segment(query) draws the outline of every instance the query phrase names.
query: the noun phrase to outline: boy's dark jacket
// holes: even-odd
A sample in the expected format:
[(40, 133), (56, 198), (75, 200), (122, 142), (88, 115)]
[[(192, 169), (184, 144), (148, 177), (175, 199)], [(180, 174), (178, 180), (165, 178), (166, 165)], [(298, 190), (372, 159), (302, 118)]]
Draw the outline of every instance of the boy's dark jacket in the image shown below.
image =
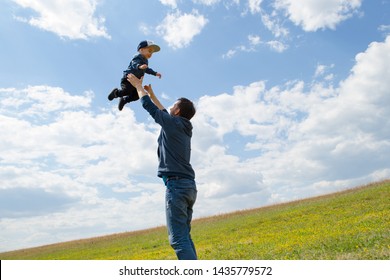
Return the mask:
[(140, 66), (144, 64), (148, 65), (148, 59), (146, 59), (143, 55), (139, 54), (138, 54), (134, 56), (130, 63), (128, 67), (124, 72), (123, 70), (123, 76), (125, 79), (129, 73), (134, 74), (137, 78), (141, 78), (145, 73), (156, 76), (157, 72), (150, 68), (149, 67), (145, 69), (139, 69), (139, 65)]

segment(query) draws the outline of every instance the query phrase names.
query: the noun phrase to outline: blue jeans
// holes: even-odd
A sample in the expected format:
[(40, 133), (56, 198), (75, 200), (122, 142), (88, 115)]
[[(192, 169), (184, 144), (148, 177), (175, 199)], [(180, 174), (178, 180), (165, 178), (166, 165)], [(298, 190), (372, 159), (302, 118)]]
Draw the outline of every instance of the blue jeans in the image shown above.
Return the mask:
[(197, 256), (194, 244), (191, 238), (191, 223), (193, 210), (193, 206), (196, 200), (197, 194), (196, 184), (194, 180), (188, 179), (178, 179), (174, 180), (170, 180), (166, 182), (166, 212), (167, 226), (170, 244), (174, 250), (179, 260), (196, 260)]

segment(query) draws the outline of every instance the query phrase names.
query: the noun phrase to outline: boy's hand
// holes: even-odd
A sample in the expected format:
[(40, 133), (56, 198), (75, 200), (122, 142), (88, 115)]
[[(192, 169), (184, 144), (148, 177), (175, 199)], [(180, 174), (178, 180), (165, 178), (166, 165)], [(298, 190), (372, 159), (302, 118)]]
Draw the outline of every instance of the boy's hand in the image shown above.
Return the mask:
[(156, 73), (156, 75), (160, 80), (162, 76), (160, 73)]
[(144, 70), (145, 69), (149, 66), (146, 64), (142, 64), (144, 65), (140, 65), (139, 68), (140, 69)]

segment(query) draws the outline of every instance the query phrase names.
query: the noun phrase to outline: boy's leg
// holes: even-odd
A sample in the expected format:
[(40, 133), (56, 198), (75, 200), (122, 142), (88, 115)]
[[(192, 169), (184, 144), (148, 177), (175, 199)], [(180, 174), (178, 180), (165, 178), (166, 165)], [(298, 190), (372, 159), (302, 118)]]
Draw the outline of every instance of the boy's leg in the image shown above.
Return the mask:
[(108, 100), (111, 101), (115, 98), (119, 97), (118, 96), (118, 89), (116, 88), (114, 88), (108, 96)]
[(139, 98), (137, 91), (126, 78), (122, 78), (121, 85), (121, 87), (122, 89), (118, 91), (118, 96), (121, 97), (118, 105), (118, 109), (121, 111), (125, 105), (127, 103), (138, 100)]
[(131, 85), (127, 80), (127, 79), (123, 77), (121, 80), (121, 89), (115, 88), (112, 90), (108, 96), (109, 101), (111, 101), (115, 98), (117, 98), (129, 95), (128, 89), (129, 87), (129, 83), (131, 87)]

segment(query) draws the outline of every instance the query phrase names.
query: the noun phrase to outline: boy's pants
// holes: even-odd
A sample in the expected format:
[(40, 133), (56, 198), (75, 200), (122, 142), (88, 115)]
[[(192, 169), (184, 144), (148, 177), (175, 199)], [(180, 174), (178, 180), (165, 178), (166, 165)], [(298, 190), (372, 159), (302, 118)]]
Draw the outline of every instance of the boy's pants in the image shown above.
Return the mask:
[(131, 84), (127, 79), (128, 78), (123, 77), (121, 80), (121, 89), (118, 90), (117, 95), (119, 97), (124, 97), (124, 98), (126, 102), (127, 103), (138, 100), (139, 98), (137, 91)]

